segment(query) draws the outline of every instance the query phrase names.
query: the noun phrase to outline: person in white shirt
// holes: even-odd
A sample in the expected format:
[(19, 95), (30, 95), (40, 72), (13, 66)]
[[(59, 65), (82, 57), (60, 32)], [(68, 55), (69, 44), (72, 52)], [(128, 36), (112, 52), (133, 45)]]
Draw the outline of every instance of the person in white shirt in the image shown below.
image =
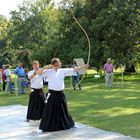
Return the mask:
[[(79, 90), (81, 90), (81, 86), (79, 82), (80, 82), (78, 72), (76, 71), (74, 71), (72, 77), (72, 85), (74, 90), (76, 90), (77, 85), (79, 88)], [(72, 68), (76, 68), (77, 67), (76, 62), (77, 61), (73, 61), (72, 64)]]
[(27, 113), (26, 119), (27, 123), (29, 120), (40, 120), (42, 116), (43, 110), (45, 106), (45, 96), (43, 92), (43, 79), (41, 75), (44, 70), (50, 68), (48, 67), (47, 66), (41, 69), (39, 67), (39, 62), (37, 61), (33, 61), (33, 70), (29, 71), (28, 76), (28, 77), (30, 81), (31, 87), (31, 91), (29, 101)]
[(47, 99), (43, 113), (40, 124), (39, 129), (41, 129), (43, 132), (48, 131), (57, 131), (62, 130), (69, 129), (74, 126), (74, 122), (68, 111), (67, 104), (67, 102), (63, 91), (65, 86), (64, 83), (64, 78), (67, 76), (72, 76), (74, 71), (77, 71), (83, 68), (87, 68), (89, 66), (87, 65), (82, 66), (75, 68), (61, 68), (61, 63), (59, 59), (57, 58), (53, 58), (51, 62), (51, 63), (53, 66), (53, 68), (48, 70), (42, 74), (44, 76), (42, 77), (47, 77), (48, 81), (48, 86), (49, 92), (47, 98)]
[(7, 65), (4, 71), (5, 76), (6, 74), (6, 78), (5, 82), (6, 82), (5, 95), (7, 95), (9, 91), (11, 93), (10, 87), (11, 79), (11, 70), (10, 72), (11, 65)]

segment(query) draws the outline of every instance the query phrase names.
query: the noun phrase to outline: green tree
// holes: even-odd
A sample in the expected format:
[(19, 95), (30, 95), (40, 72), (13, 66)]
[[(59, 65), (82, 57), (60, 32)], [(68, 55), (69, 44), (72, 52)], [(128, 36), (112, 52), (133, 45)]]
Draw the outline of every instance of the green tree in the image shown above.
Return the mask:
[[(107, 57), (112, 57), (118, 67), (121, 64), (130, 65), (134, 64), (139, 61), (139, 57), (138, 52), (140, 52), (137, 46), (139, 43), (139, 22), (140, 20), (138, 2), (135, 0), (130, 1), (128, 0), (120, 1), (122, 0), (107, 0), (103, 1), (99, 0), (98, 1), (86, 0), (85, 2), (77, 0), (71, 0), (71, 6), (66, 6), (68, 0), (64, 0), (65, 4), (62, 8), (65, 12), (64, 23), (65, 24), (61, 26), (68, 29), (62, 31), (64, 36), (62, 40), (63, 44), (68, 44), (68, 45), (71, 51), (73, 45), (75, 47), (74, 53), (77, 47), (79, 49), (83, 44), (83, 48), (87, 46), (86, 43), (86, 39), (80, 30), (76, 29), (76, 26), (73, 19), (69, 17), (67, 19), (66, 15), (72, 12), (80, 22), (87, 32), (90, 38), (92, 44), (91, 49), (91, 59), (90, 63), (98, 68), (103, 64)], [(84, 53), (86, 52), (84, 49), (80, 51), (77, 49), (77, 52), (81, 52), (81, 56), (85, 57)], [(78, 47), (79, 41), (82, 43)], [(72, 50), (70, 56), (73, 54)], [(81, 41), (82, 37), (84, 41)]]

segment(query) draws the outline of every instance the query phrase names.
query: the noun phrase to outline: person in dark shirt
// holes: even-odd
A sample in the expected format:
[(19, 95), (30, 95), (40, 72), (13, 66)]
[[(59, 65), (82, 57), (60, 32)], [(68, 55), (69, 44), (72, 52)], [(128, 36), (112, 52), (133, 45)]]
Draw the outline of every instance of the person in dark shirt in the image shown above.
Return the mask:
[(2, 89), (4, 90), (2, 91), (5, 91), (6, 81), (5, 83), (6, 77), (6, 76), (4, 72), (6, 65), (2, 65), (2, 72), (1, 70), (2, 74), (2, 80), (3, 84), (1, 85), (3, 85)]

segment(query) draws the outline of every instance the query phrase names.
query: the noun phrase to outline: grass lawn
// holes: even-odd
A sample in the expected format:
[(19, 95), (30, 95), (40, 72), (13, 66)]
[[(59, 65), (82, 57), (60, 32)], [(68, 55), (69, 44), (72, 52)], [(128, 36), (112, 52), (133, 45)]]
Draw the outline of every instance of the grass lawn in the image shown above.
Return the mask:
[[(80, 122), (88, 125), (100, 128), (106, 130), (122, 133), (126, 135), (130, 135), (131, 136), (140, 138), (140, 83), (140, 74), (132, 74), (124, 75), (124, 84), (122, 88), (121, 78), (121, 74), (115, 74), (114, 79), (114, 87), (110, 89), (105, 87), (104, 84), (104, 78), (102, 77), (98, 79), (94, 78), (93, 73), (89, 73), (83, 81), (82, 84), (82, 89), (80, 92), (79, 90), (73, 91), (70, 87), (70, 80), (68, 77), (66, 80), (66, 87), (65, 92), (67, 97), (69, 109), (71, 113), (71, 114), (76, 122)], [(12, 95), (4, 96), (1, 92), (0, 97), (0, 106), (18, 104), (27, 105), (28, 103), (28, 94), (20, 96)], [(28, 89), (27, 92), (29, 92)]]

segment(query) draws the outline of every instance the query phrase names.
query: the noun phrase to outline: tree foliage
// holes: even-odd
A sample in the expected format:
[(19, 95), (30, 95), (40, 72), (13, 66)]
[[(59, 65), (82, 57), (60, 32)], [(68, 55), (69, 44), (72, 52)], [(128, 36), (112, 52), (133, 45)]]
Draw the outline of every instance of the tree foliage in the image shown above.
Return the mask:
[(1, 52), (3, 52), (3, 57), (1, 54), (1, 60), (5, 63), (10, 62), (8, 61), (15, 62), (18, 60), (24, 61), (28, 66), (32, 60), (36, 59), (40, 61), (43, 65), (49, 63), (52, 57), (60, 57), (64, 64), (70, 64), (73, 59), (83, 57), (86, 63), (88, 52), (88, 45), (87, 40), (84, 34), (81, 30), (77, 25), (73, 18), (73, 14), (74, 15), (86, 31), (90, 39), (91, 43), (91, 54), (90, 65), (95, 67), (100, 68), (108, 57), (112, 58), (117, 67), (120, 65), (126, 65), (128, 66), (135, 65), (140, 62), (140, 47), (139, 43), (140, 37), (140, 17), (139, 2), (136, 0), (80, 0), (63, 0), (57, 8), (54, 3), (50, 0), (37, 0), (32, 2), (26, 1), (19, 7), (18, 11), (12, 11), (10, 21), (9, 21), (2, 17), (0, 17), (0, 22), (3, 22), (0, 25), (0, 32), (2, 35), (0, 39)]

